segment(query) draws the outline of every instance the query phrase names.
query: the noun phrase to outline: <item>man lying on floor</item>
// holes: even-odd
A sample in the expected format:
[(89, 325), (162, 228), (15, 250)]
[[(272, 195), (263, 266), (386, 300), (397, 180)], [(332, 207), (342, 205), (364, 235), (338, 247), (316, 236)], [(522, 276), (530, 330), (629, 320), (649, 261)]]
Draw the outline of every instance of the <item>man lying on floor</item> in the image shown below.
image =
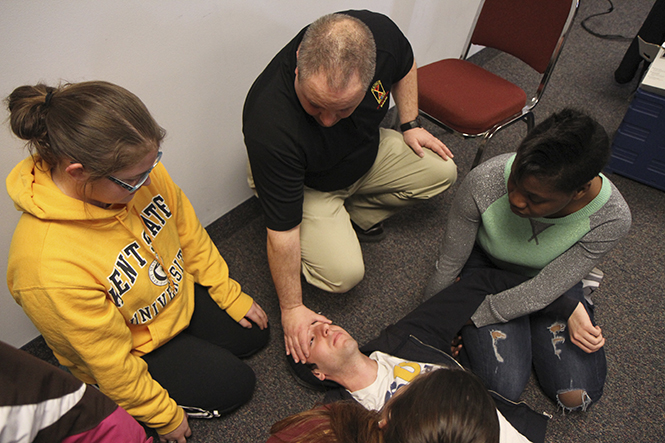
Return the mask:
[[(367, 409), (355, 400), (338, 401), (318, 406), (285, 418), (274, 424), (270, 429), (271, 436), (267, 443), (332, 443), (351, 442), (374, 443), (421, 443), (425, 442), (484, 443), (500, 443), (500, 432), (499, 417), (493, 400), (480, 378), (463, 369), (436, 370), (416, 376), (409, 384), (401, 388), (379, 411)], [(519, 433), (513, 432), (519, 442), (526, 440)]]
[[(379, 336), (359, 349), (357, 342), (341, 327), (317, 322), (310, 327), (310, 356), (305, 364), (297, 364), (288, 359), (289, 363), (302, 384), (314, 389), (331, 389), (326, 393), (325, 403), (352, 397), (368, 409), (380, 410), (401, 386), (409, 384), (418, 374), (441, 369), (459, 369), (460, 365), (444, 350), (449, 349), (453, 339), (483, 300), (486, 294), (496, 293), (521, 283), (526, 277), (495, 269), (483, 269), (458, 281), (423, 303), (396, 323), (383, 330)], [(500, 442), (525, 441), (543, 442), (547, 419), (531, 410), (526, 405), (511, 403), (491, 393), (499, 410)]]

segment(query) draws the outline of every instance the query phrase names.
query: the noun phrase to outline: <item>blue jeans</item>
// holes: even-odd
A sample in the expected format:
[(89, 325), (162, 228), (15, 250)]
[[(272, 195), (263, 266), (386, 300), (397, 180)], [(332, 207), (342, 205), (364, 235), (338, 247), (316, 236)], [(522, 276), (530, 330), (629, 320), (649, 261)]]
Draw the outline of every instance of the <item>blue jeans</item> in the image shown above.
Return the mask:
[[(570, 391), (581, 390), (583, 403), (578, 409), (585, 410), (591, 403), (599, 400), (602, 395), (606, 374), (606, 361), (604, 349), (588, 354), (571, 342), (567, 328), (567, 319), (552, 313), (542, 313), (536, 312), (504, 323), (494, 324), (478, 328), (474, 326), (465, 326), (462, 330), (462, 336), (468, 362), (473, 372), (484, 380), (488, 388), (513, 401), (518, 400), (528, 381), (533, 367), (539, 383), (546, 395), (563, 407), (558, 395)], [(582, 283), (580, 282), (564, 294), (575, 299), (584, 305), (594, 323), (593, 306), (589, 304), (583, 296)], [(462, 274), (469, 273), (472, 269), (482, 267), (482, 258), (475, 249)], [(495, 267), (488, 259), (485, 267)]]

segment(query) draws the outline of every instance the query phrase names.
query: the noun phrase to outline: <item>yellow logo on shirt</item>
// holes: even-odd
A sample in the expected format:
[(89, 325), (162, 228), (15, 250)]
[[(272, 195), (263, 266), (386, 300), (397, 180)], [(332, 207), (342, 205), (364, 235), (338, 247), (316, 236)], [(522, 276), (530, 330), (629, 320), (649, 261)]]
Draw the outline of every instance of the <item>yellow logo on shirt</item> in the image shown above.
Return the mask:
[(393, 368), (395, 378), (400, 378), (408, 383), (410, 383), (414, 378), (420, 374), (421, 370), (419, 363), (409, 362), (402, 362)]
[(381, 80), (377, 80), (372, 86), (371, 89), (372, 93), (379, 104), (379, 108), (383, 106), (387, 100), (389, 96), (385, 91), (381, 82)]

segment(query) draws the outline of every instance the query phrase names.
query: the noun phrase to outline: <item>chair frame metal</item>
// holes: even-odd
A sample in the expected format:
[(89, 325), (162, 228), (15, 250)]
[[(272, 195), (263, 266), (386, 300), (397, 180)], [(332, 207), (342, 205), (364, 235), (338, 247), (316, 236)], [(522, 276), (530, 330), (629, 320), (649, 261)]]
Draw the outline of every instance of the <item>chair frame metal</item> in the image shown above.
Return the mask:
[[(532, 111), (540, 100), (548, 83), (562, 50), (567, 36), (577, 13), (579, 5), (579, 0), (571, 1), (571, 7), (561, 33), (549, 61), (548, 65), (542, 74), (540, 82), (533, 97), (529, 100), (520, 112), (498, 123), (491, 128), (483, 132), (476, 134), (468, 134), (454, 129), (423, 111), (419, 109), (419, 114), (438, 126), (451, 133), (466, 138), (482, 138), (477, 150), (474, 160), (471, 167), (472, 169), (479, 164), (485, 149), (487, 143), (496, 132), (519, 121), (524, 120), (527, 125), (527, 133), (533, 129), (535, 123), (535, 119)], [(472, 44), (472, 38), (477, 21), (480, 15), (480, 10), (469, 33), (465, 46), (466, 47), (459, 59), (466, 60), (468, 54)]]

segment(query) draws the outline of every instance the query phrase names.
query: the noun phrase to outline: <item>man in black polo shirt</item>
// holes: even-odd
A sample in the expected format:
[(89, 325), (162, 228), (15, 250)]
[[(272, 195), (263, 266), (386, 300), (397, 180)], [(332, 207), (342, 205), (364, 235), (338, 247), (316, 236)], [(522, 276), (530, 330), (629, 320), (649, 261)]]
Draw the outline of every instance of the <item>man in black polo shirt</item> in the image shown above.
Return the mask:
[[(301, 32), (279, 52), (257, 79), (248, 93), (243, 114), (243, 128), (250, 166), (247, 179), (258, 196), (266, 217), (268, 258), (281, 308), (286, 350), (297, 362), (308, 356), (306, 344), (308, 326), (316, 321), (329, 322), (327, 318), (313, 312), (303, 305), (300, 272), (304, 274), (308, 282), (330, 292), (347, 292), (364, 277), (364, 266), (358, 238), (371, 241), (381, 239), (383, 220), (415, 201), (428, 199), (447, 189), (456, 180), (456, 167), (446, 146), (420, 126), (418, 118), (416, 66), (409, 42), (394, 23), (386, 16), (368, 11), (348, 11), (322, 17)], [(396, 104), (402, 133), (378, 127), (387, 113), (391, 92)]]

